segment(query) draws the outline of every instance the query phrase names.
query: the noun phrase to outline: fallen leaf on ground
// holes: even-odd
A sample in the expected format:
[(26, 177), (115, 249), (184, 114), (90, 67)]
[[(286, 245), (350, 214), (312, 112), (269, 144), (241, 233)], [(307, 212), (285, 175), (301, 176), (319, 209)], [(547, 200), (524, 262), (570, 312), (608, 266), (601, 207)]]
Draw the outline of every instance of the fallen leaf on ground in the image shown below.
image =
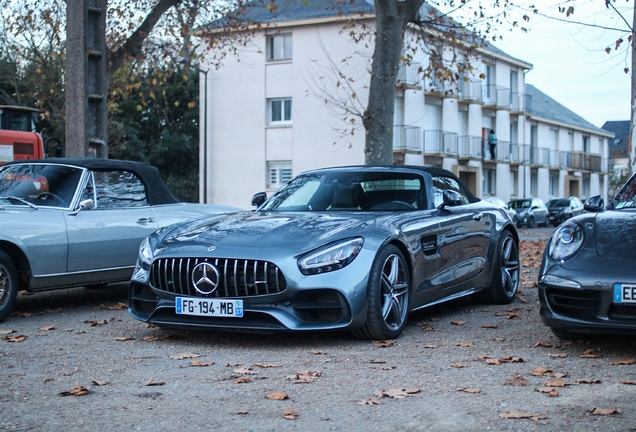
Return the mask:
[(243, 415), (248, 414), (248, 411), (243, 409), (240, 409), (236, 411), (236, 414)]
[(493, 341), (497, 342), (501, 342), (505, 341), (505, 338), (501, 337), (496, 337), (492, 339)]
[(550, 358), (564, 358), (568, 357), (568, 354), (566, 353), (549, 353), (546, 355)]
[(530, 371), (530, 375), (537, 376), (544, 376), (549, 375), (553, 373), (553, 370), (542, 367), (538, 367)]
[(252, 368), (245, 367), (241, 367), (236, 369), (235, 370), (234, 368), (233, 373), (239, 374), (250, 375), (258, 373), (252, 370)]
[(95, 310), (127, 310), (128, 306), (124, 303), (119, 302), (117, 305), (111, 306), (106, 306), (105, 304), (101, 304), (101, 305), (94, 308), (92, 309)]
[(609, 363), (612, 365), (629, 365), (634, 364), (635, 360), (634, 358), (630, 358), (632, 359), (613, 361)]
[(596, 407), (590, 410), (588, 411), (590, 411), (592, 415), (597, 415), (601, 416), (614, 415), (621, 414), (621, 410), (617, 408), (600, 408)]
[(393, 389), (386, 391), (379, 391), (374, 394), (379, 398), (388, 397), (395, 399), (404, 399), (409, 396), (413, 394), (418, 393), (421, 391), (419, 388), (402, 388), (398, 389)]
[(122, 337), (118, 337), (113, 340), (117, 341), (125, 341), (134, 340), (134, 337), (132, 336), (126, 336)]
[(7, 329), (5, 330), (0, 330), (0, 335), (6, 335), (17, 332), (16, 330), (12, 329)]
[(442, 319), (439, 317), (432, 317), (431, 316), (430, 321), (435, 322), (439, 321)]
[(159, 338), (154, 336), (147, 336), (142, 339), (142, 340), (148, 342), (153, 342), (159, 340)]
[(396, 342), (395, 340), (376, 340), (371, 342), (373, 342), (372, 348), (384, 348), (394, 346)]
[(499, 415), (501, 418), (508, 419), (531, 419), (535, 420), (548, 418), (547, 415), (536, 413), (528, 413), (522, 412), (518, 410), (511, 410), (507, 412), (500, 412)]
[(636, 381), (634, 380), (623, 380), (621, 381), (620, 382), (620, 383), (628, 385), (636, 385)]
[(285, 410), (282, 415), (284, 419), (290, 420), (294, 420), (299, 416), (292, 408)]
[(556, 388), (550, 387), (542, 387), (540, 388), (536, 388), (535, 391), (546, 394), (550, 397), (558, 397), (560, 391)]
[(314, 380), (322, 375), (322, 371), (302, 371), (295, 374), (286, 376), (286, 379), (294, 381), (293, 384), (300, 383), (310, 383), (314, 381)]
[(41, 331), (47, 331), (54, 330), (56, 329), (56, 325), (48, 325), (50, 326), (45, 326), (40, 328)]
[(397, 366), (382, 366), (384, 367), (380, 367), (374, 368), (377, 370), (393, 370), (397, 369)]
[(4, 341), (9, 342), (14, 342), (16, 343), (24, 341), (27, 337), (26, 335), (18, 335), (14, 336), (5, 336), (3, 339)]
[(240, 377), (234, 380), (234, 384), (239, 384), (250, 383), (251, 381), (251, 379), (247, 377)]
[(288, 394), (284, 392), (274, 392), (267, 395), (266, 396), (267, 399), (274, 400), (283, 400), (290, 399)]
[(507, 356), (503, 356), (499, 359), (501, 362), (512, 363), (521, 363), (525, 361), (523, 359), (519, 357), (506, 355)]
[(191, 366), (201, 367), (205, 367), (210, 366), (216, 364), (213, 362), (201, 362), (200, 360), (196, 359), (192, 361)]
[(556, 347), (552, 344), (547, 342), (542, 341), (538, 341), (534, 346), (535, 348), (538, 347), (549, 347), (547, 348)]
[(581, 378), (583, 379), (578, 379), (574, 382), (577, 384), (600, 384), (602, 380), (590, 378)]
[(171, 359), (184, 360), (182, 359), (196, 358), (201, 356), (200, 354), (192, 353), (178, 353), (180, 354), (170, 355), (169, 358)]
[(93, 380), (92, 383), (97, 386), (101, 386), (106, 385), (107, 382), (102, 380)]
[(166, 384), (166, 382), (164, 381), (154, 381), (151, 377), (148, 382), (144, 385), (149, 386), (161, 386)]
[(453, 320), (455, 321), (451, 321), (452, 326), (453, 325), (459, 326), (463, 326), (467, 323), (465, 321), (457, 320)]
[(314, 355), (326, 355), (327, 353), (323, 351), (315, 349), (312, 349), (310, 352)]
[(419, 322), (415, 324), (418, 326), (423, 330), (421, 331), (435, 331), (434, 327), (429, 323), (423, 322)]
[(467, 388), (462, 388), (458, 389), (458, 391), (473, 394), (477, 394), (481, 392), (481, 389), (472, 387), (465, 387)]
[(377, 364), (385, 364), (386, 362), (386, 361), (379, 359), (375, 359), (377, 360), (373, 360), (369, 361), (370, 363)]
[(457, 343), (456, 346), (465, 347), (473, 347), (476, 345), (472, 342), (459, 342), (461, 343)]
[(480, 327), (484, 328), (497, 329), (498, 327), (498, 325), (494, 324), (485, 324)]
[(365, 405), (380, 405), (381, 403), (381, 401), (375, 398), (368, 398), (358, 402), (358, 405), (364, 406)]
[(42, 382), (46, 383), (54, 381), (54, 378), (46, 377), (48, 378), (44, 378), (43, 377)]
[(546, 382), (545, 387), (564, 387), (570, 384), (562, 380), (556, 379), (558, 380), (554, 380)]
[(599, 356), (600, 355), (596, 353), (594, 349), (589, 349), (579, 356), (581, 358), (598, 358)]
[(427, 344), (428, 345), (424, 345), (423, 348), (428, 349), (434, 349), (439, 347), (437, 345), (433, 345)]
[(72, 389), (72, 390), (59, 393), (60, 396), (81, 396), (85, 395), (89, 393), (89, 390), (84, 387), (80, 385), (76, 386)]
[(85, 324), (88, 324), (92, 327), (98, 327), (108, 323), (108, 321), (107, 320), (95, 321), (89, 320), (84, 321)]
[(504, 385), (521, 386), (528, 386), (529, 384), (526, 378), (522, 376), (518, 375), (513, 376), (505, 380)]
[(262, 368), (275, 368), (282, 367), (282, 364), (266, 363), (255, 363), (255, 366)]
[(458, 362), (454, 363), (451, 363), (451, 366), (455, 368), (461, 368), (466, 367), (466, 365)]

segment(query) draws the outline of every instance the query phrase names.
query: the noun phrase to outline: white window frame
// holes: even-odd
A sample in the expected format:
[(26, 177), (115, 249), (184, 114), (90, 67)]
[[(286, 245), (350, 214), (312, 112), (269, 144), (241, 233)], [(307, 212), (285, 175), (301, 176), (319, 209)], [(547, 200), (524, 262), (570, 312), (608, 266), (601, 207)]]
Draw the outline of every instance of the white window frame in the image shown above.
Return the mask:
[[(268, 104), (268, 112), (269, 124), (291, 124), (292, 120), (292, 107), (293, 107), (291, 98), (277, 98), (273, 99), (269, 99)], [(280, 117), (274, 118), (276, 112), (275, 106), (280, 103)]]
[(496, 196), (496, 171), (493, 169), (488, 169), (484, 168), (482, 171), (482, 196)]
[(292, 59), (292, 33), (287, 33), (285, 34), (267, 35), (267, 62), (286, 61)]
[(292, 165), (291, 161), (267, 161), (267, 187), (271, 189), (275, 189), (279, 188), (284, 185), (293, 178)]

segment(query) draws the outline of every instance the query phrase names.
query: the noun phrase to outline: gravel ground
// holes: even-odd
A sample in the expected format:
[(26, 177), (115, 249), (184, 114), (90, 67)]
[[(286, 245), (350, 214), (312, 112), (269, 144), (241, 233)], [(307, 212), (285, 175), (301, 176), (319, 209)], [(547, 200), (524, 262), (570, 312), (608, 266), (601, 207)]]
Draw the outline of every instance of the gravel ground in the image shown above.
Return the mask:
[(15, 314), (0, 325), (0, 430), (193, 430), (272, 431), (281, 429), (362, 431), (389, 430), (524, 430), (635, 431), (636, 372), (634, 340), (621, 337), (586, 340), (571, 343), (559, 341), (539, 320), (536, 281), (541, 249), (551, 229), (522, 230), (522, 292), (512, 304), (504, 306), (483, 305), (464, 300), (412, 313), (406, 331), (398, 340), (375, 342), (357, 340), (345, 333), (259, 334), (175, 331), (149, 327), (132, 319), (125, 310), (126, 284), (113, 285), (102, 291), (78, 289), (19, 296)]

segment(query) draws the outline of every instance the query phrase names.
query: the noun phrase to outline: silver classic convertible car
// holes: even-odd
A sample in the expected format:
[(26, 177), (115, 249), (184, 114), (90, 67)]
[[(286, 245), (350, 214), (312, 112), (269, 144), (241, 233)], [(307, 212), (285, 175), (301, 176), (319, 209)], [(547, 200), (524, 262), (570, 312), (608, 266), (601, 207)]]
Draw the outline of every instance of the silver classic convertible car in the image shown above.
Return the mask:
[(77, 286), (93, 286), (128, 280), (132, 273), (141, 240), (159, 228), (193, 218), (236, 209), (228, 207), (180, 203), (167, 189), (156, 168), (141, 163), (91, 158), (83, 159), (64, 158), (13, 162), (0, 166), (0, 322), (8, 316), (15, 301), (18, 290), (38, 291)]
[(373, 339), (395, 338), (404, 330), (409, 311), (475, 293), (490, 302), (509, 303), (516, 295), (519, 279), (518, 235), (515, 227), (504, 209), (478, 199), (449, 171), (433, 168), (395, 166), (385, 167), (363, 166), (324, 169), (302, 173), (268, 199), (261, 193), (253, 196), (257, 211), (214, 216), (161, 229), (143, 241), (129, 290), (129, 311), (134, 318), (167, 327), (268, 331), (350, 329), (361, 337)]

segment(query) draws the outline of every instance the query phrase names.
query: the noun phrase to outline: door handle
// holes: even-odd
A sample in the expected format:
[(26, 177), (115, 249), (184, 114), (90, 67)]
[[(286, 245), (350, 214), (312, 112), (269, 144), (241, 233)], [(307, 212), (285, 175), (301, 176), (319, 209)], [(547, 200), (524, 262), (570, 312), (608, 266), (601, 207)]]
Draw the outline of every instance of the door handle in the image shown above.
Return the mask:
[(136, 222), (139, 224), (143, 225), (153, 223), (155, 222), (155, 219), (151, 217), (152, 218), (141, 218)]
[(481, 221), (483, 217), (483, 213), (475, 213), (474, 215), (473, 213), (472, 219), (476, 221)]

